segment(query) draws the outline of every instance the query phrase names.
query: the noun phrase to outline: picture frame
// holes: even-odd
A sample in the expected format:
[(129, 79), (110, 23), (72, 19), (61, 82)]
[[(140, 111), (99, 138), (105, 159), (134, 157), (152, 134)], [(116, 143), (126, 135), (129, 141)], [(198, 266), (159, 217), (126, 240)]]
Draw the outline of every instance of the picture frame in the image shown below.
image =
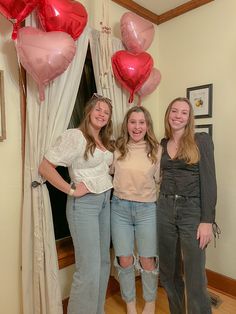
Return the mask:
[(5, 103), (4, 86), (4, 74), (3, 70), (0, 70), (0, 141), (2, 141), (6, 139), (6, 128), (5, 111)]
[(213, 95), (212, 90), (213, 92), (213, 84), (208, 84), (204, 85), (192, 87), (187, 88), (187, 97), (191, 103), (193, 107), (194, 113), (195, 118), (207, 118), (212, 117), (212, 99)]
[(195, 125), (195, 133), (198, 132), (198, 133), (202, 132), (206, 132), (207, 133), (212, 137), (213, 133), (213, 128), (212, 124), (203, 124), (199, 125)]

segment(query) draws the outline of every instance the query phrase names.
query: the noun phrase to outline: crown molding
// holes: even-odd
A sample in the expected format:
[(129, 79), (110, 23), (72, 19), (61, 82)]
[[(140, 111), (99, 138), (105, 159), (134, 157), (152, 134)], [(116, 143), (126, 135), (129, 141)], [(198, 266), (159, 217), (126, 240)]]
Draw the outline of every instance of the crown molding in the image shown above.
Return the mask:
[(138, 4), (134, 1), (130, 0), (112, 0), (112, 1), (133, 12), (157, 25), (161, 24), (173, 18), (183, 14), (189, 11), (199, 7), (213, 1), (215, 0), (192, 0), (173, 9), (158, 15)]

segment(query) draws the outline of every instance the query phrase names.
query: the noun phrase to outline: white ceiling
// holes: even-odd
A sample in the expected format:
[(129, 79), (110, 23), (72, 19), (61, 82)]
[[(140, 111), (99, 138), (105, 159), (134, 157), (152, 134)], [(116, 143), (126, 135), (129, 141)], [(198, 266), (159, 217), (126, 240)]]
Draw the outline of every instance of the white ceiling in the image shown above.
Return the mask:
[(136, 0), (133, 2), (135, 2), (140, 5), (158, 15), (175, 8), (185, 3), (186, 3), (190, 1), (182, 0)]

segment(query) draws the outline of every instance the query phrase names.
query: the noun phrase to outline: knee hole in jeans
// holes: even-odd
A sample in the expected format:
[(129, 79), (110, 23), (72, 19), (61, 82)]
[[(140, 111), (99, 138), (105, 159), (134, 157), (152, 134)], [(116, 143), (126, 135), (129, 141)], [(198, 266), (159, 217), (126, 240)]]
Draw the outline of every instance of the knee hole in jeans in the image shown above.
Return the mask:
[(147, 272), (151, 272), (155, 274), (158, 274), (159, 270), (158, 256), (150, 257), (144, 257), (140, 256), (137, 258), (136, 265), (136, 269), (142, 272), (144, 271)]
[(117, 259), (117, 261), (120, 267), (124, 268), (128, 268), (134, 265), (134, 256), (132, 255), (130, 256), (120, 256), (116, 257)]

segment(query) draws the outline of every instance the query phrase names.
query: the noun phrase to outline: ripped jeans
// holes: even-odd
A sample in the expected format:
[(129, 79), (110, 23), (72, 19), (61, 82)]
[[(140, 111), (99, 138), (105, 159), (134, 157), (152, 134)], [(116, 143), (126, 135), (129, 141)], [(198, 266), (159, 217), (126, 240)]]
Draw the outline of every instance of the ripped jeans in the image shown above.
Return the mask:
[[(137, 202), (119, 199), (119, 198), (113, 195), (111, 205), (111, 224), (112, 240), (116, 256), (114, 264), (117, 268), (122, 298), (127, 303), (135, 300), (136, 293), (135, 284), (135, 268), (139, 270), (141, 274), (143, 294), (143, 298), (147, 302), (155, 301), (157, 293), (158, 271), (158, 266), (156, 266), (154, 270), (150, 271), (144, 270), (138, 258), (135, 258), (134, 253), (134, 249), (137, 248), (138, 255), (141, 257), (150, 257), (155, 259), (156, 265), (158, 265), (157, 238), (157, 207), (156, 202)], [(134, 262), (130, 267), (124, 268), (119, 265), (119, 256), (134, 256)]]

